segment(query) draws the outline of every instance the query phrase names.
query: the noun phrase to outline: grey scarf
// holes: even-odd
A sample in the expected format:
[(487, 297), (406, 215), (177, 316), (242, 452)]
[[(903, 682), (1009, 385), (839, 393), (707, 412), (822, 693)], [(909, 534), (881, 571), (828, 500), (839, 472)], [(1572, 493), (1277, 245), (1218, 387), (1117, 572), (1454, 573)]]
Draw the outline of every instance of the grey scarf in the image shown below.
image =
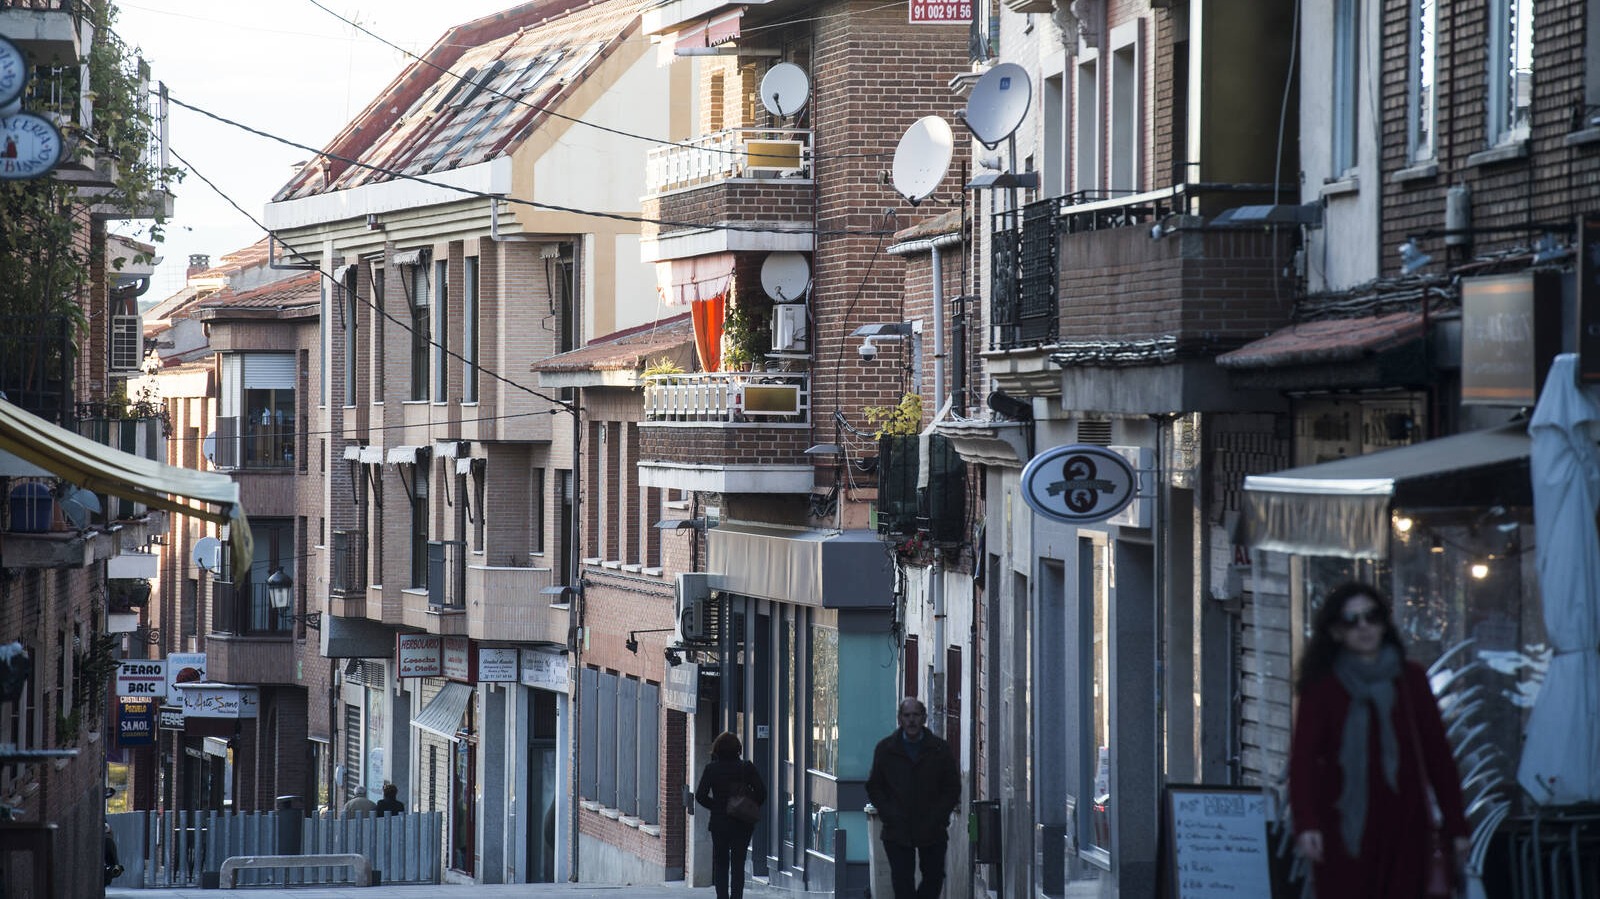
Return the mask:
[(1367, 813), (1368, 790), (1367, 765), (1370, 725), (1375, 713), (1379, 728), (1379, 747), (1384, 779), (1391, 789), (1397, 789), (1398, 749), (1392, 713), (1396, 694), (1396, 682), (1401, 670), (1401, 656), (1394, 646), (1384, 643), (1376, 660), (1370, 662), (1348, 652), (1339, 652), (1333, 667), (1334, 673), (1352, 699), (1343, 729), (1340, 751), (1343, 785), (1338, 803), (1345, 846), (1352, 857), (1358, 856)]

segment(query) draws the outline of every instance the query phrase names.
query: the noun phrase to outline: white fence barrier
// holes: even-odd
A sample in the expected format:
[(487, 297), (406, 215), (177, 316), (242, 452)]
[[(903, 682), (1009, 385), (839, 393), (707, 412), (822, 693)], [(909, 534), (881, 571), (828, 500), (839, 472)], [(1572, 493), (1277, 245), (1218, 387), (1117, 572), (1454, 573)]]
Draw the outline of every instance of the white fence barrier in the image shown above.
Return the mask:
[[(126, 888), (164, 888), (205, 886), (208, 874), (216, 874), (229, 856), (356, 853), (368, 858), (383, 883), (433, 884), (441, 882), (442, 816), (438, 811), (375, 817), (371, 812), (343, 818), (327, 814), (295, 820), (281, 818), (298, 812), (223, 813), (212, 811), (149, 812), (107, 815), (125, 872), (111, 885)], [(348, 878), (348, 868), (338, 866), (286, 871), (240, 871), (241, 886), (292, 883), (314, 884), (342, 882)], [(295, 822), (299, 824), (299, 847), (279, 847), (280, 832), (291, 840)]]

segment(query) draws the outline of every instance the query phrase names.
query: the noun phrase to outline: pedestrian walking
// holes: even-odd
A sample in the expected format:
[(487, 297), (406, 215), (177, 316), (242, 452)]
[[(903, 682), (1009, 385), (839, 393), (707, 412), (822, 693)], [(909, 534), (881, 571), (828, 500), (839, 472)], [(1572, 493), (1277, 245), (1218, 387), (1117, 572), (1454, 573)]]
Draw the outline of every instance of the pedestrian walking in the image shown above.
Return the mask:
[(346, 818), (354, 817), (359, 814), (365, 814), (375, 812), (376, 804), (362, 793), (348, 800), (343, 807), (342, 816)]
[(744, 888), (744, 868), (747, 849), (767, 796), (767, 791), (758, 771), (750, 761), (741, 758), (742, 746), (738, 736), (724, 731), (713, 742), (711, 749), (712, 758), (701, 774), (695, 793), (696, 802), (709, 811), (708, 829), (712, 839), (713, 882), (717, 899), (741, 899)]
[(379, 816), (404, 814), (406, 806), (397, 799), (398, 789), (396, 785), (386, 781), (382, 789), (383, 797), (375, 805), (375, 811)]
[(1317, 612), (1297, 683), (1300, 699), (1292, 735), (1289, 787), (1298, 850), (1312, 863), (1315, 894), (1323, 899), (1354, 896), (1400, 899), (1450, 895), (1456, 884), (1449, 882), (1469, 850), (1459, 774), (1425, 670), (1406, 659), (1387, 598), (1373, 586), (1351, 581), (1332, 590)]
[[(926, 729), (926, 708), (919, 700), (907, 697), (898, 706), (898, 729), (876, 745), (866, 790), (882, 824), (882, 843), (891, 871), (894, 899), (935, 899), (943, 886), (950, 817), (960, 802), (961, 789), (959, 763), (946, 741)], [(916, 878), (920, 867), (920, 885)]]

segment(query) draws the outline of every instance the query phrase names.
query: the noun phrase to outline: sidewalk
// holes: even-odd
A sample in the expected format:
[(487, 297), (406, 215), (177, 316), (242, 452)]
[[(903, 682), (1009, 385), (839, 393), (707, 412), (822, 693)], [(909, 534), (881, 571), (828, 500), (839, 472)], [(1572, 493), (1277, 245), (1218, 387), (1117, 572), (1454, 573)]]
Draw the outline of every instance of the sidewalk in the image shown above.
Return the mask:
[[(231, 890), (202, 890), (198, 888), (139, 890), (113, 887), (106, 892), (107, 899), (219, 899), (223, 897), (246, 896), (256, 899), (412, 899), (490, 899), (494, 897), (538, 897), (566, 895), (599, 899), (710, 899), (715, 895), (712, 887), (690, 888), (679, 882), (629, 885), (590, 883), (484, 885), (463, 884), (421, 885), (383, 885), (371, 888), (335, 885), (309, 886), (286, 888), (250, 888)], [(796, 893), (773, 890), (760, 883), (747, 881), (744, 895), (750, 899), (795, 899)]]

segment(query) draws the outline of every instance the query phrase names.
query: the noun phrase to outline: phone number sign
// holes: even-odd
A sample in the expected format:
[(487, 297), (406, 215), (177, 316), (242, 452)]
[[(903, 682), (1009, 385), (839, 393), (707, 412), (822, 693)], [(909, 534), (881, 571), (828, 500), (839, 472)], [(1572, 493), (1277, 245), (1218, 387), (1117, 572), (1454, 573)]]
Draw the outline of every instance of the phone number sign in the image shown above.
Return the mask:
[(936, 0), (909, 0), (909, 22), (913, 24), (969, 24), (973, 17), (973, 6), (971, 0), (945, 0), (941, 3)]

